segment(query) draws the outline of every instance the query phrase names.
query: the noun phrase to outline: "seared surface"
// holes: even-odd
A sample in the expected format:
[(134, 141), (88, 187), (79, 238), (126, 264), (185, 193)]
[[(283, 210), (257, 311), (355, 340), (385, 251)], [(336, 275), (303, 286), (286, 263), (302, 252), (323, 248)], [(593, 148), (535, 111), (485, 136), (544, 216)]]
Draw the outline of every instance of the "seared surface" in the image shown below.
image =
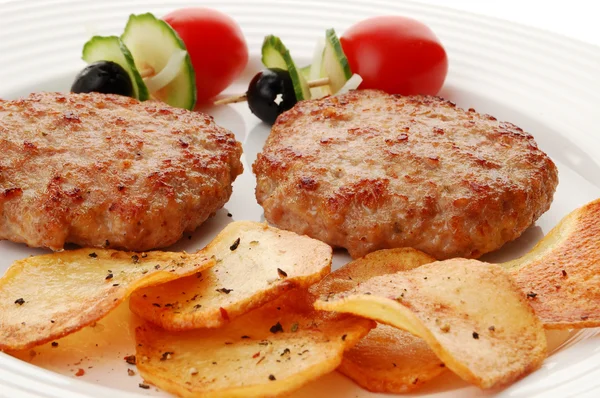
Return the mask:
[(133, 99), (114, 95), (86, 94), (38, 93), (15, 101), (0, 101), (0, 238), (58, 250), (68, 241), (84, 246), (109, 247), (138, 251), (167, 246), (178, 240), (185, 231), (192, 231), (226, 203), (231, 194), (233, 181), (242, 171), (240, 160), (242, 149), (231, 132), (216, 125), (209, 116), (171, 107), (158, 102), (141, 103)]
[(345, 247), (354, 258), (382, 248), (414, 247), (439, 259), (458, 257), (474, 258), (491, 251), (516, 238), (550, 206), (558, 180), (556, 167), (546, 154), (539, 150), (532, 136), (512, 124), (498, 121), (493, 117), (463, 110), (440, 98), (419, 96), (407, 97), (393, 96), (374, 90), (358, 90), (342, 96), (301, 102), (278, 118), (263, 149), (253, 166), (257, 179), (256, 198), (264, 209), (266, 219), (274, 225), (316, 238), (338, 247)]

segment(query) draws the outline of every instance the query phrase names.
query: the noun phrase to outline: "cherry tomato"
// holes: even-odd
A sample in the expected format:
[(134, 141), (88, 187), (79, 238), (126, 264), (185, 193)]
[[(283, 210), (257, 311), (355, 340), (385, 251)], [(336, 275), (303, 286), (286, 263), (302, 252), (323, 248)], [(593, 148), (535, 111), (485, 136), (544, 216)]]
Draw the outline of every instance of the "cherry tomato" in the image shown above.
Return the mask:
[(244, 70), (248, 61), (248, 48), (240, 28), (232, 18), (216, 10), (204, 8), (185, 8), (171, 12), (163, 18), (179, 35), (185, 44), (195, 71), (198, 103), (205, 102), (218, 94), (231, 84), (236, 77)]
[(440, 90), (447, 75), (448, 63), (446, 52), (438, 39), (430, 28), (418, 21), (409, 18), (398, 16), (373, 17), (359, 22), (346, 31), (340, 39), (343, 50), (348, 59), (352, 72), (360, 75), (364, 79), (360, 88), (380, 89), (392, 94), (400, 94), (404, 95), (421, 94), (435, 95)]

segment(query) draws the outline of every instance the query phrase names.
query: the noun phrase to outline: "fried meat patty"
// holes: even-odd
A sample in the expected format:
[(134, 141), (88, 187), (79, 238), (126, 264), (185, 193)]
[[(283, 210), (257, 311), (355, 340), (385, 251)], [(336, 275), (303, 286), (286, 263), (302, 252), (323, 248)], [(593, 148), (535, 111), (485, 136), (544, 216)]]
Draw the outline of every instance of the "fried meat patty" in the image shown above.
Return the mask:
[(399, 247), (414, 247), (440, 259), (459, 257), (475, 258), (516, 238), (549, 208), (558, 182), (556, 165), (538, 148), (532, 136), (513, 124), (497, 121), (494, 117), (464, 110), (441, 98), (428, 96), (395, 96), (372, 90), (359, 90), (341, 96), (301, 102), (279, 117), (253, 167), (257, 179), (256, 198), (264, 209), (266, 219), (274, 225), (319, 239), (333, 246), (346, 248), (354, 258), (379, 249)]
[(232, 193), (232, 183), (243, 167), (240, 161), (242, 149), (231, 132), (216, 125), (209, 116), (176, 108), (154, 101), (141, 103), (135, 99), (114, 95), (88, 94), (38, 93), (23, 99), (0, 102), (0, 238), (23, 243), (33, 247), (47, 247), (58, 251), (68, 241), (82, 246), (107, 247), (139, 251), (171, 245), (185, 232), (192, 231), (226, 203)]

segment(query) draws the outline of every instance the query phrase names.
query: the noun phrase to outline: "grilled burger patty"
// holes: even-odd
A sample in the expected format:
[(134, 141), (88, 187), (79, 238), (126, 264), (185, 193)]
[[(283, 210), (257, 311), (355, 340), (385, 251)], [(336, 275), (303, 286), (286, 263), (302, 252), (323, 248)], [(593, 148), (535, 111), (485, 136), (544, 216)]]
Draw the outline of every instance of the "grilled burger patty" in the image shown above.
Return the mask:
[(232, 182), (242, 171), (240, 160), (242, 149), (231, 132), (216, 125), (209, 116), (171, 107), (155, 101), (141, 103), (133, 99), (116, 95), (86, 94), (38, 93), (23, 99), (0, 102), (0, 238), (25, 243), (30, 246), (60, 250), (67, 241), (84, 246), (108, 247), (140, 251), (170, 245), (179, 239), (185, 231), (192, 231), (226, 203), (232, 192)]
[(450, 102), (437, 97), (423, 96), (395, 96), (372, 90), (359, 90), (341, 96), (301, 102), (278, 118), (263, 149), (253, 166), (257, 179), (256, 198), (264, 209), (266, 219), (274, 225), (319, 239), (334, 246), (347, 248), (354, 258), (379, 249), (398, 247), (414, 247), (440, 259), (459, 257), (475, 258), (516, 238), (549, 208), (558, 182), (556, 165), (538, 148), (532, 136), (513, 124), (497, 121), (494, 117), (460, 109)]

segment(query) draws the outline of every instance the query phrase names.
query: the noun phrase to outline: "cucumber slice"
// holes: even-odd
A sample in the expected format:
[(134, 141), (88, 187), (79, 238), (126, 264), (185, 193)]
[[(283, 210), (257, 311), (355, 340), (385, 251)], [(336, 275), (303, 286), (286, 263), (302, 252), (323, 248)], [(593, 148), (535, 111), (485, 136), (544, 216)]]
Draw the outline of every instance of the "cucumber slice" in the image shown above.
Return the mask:
[[(329, 77), (324, 74), (324, 70), (322, 67), (325, 48), (325, 38), (319, 38), (316, 43), (313, 55), (313, 59), (311, 71), (309, 81), (316, 80), (322, 78)], [(328, 85), (317, 87), (311, 88), (311, 92), (312, 98), (321, 98), (332, 94), (331, 89), (329, 83)]]
[(262, 61), (266, 68), (278, 68), (286, 70), (289, 72), (294, 88), (297, 101), (311, 99), (311, 92), (306, 79), (296, 66), (288, 50), (279, 38), (272, 35), (270, 35), (265, 37), (262, 48)]
[(142, 78), (135, 65), (132, 55), (124, 43), (116, 36), (94, 36), (84, 45), (82, 53), (82, 59), (89, 64), (99, 61), (111, 61), (120, 65), (128, 74), (132, 82), (134, 93), (136, 98), (141, 101), (147, 100), (149, 97), (148, 91)]
[(334, 29), (327, 29), (325, 37), (325, 49), (323, 53), (322, 68), (321, 77), (329, 77), (330, 81), (329, 87), (333, 94), (337, 93), (351, 77), (352, 73), (347, 59), (342, 49), (340, 41), (335, 33)]
[(307, 66), (300, 68), (300, 72), (305, 79), (305, 80), (309, 81), (310, 80), (311, 70), (311, 65), (307, 65)]
[[(196, 90), (195, 75), (189, 54), (180, 57), (181, 51), (186, 51), (185, 45), (178, 35), (165, 21), (158, 19), (151, 13), (130, 16), (121, 39), (130, 50), (136, 66), (142, 73), (149, 72), (150, 76), (158, 75), (166, 66), (178, 68), (176, 73), (168, 73), (162, 74), (169, 76), (168, 83), (156, 91), (150, 92), (151, 96), (172, 106), (192, 110), (196, 102)], [(179, 60), (177, 64), (173, 65), (172, 59)]]

